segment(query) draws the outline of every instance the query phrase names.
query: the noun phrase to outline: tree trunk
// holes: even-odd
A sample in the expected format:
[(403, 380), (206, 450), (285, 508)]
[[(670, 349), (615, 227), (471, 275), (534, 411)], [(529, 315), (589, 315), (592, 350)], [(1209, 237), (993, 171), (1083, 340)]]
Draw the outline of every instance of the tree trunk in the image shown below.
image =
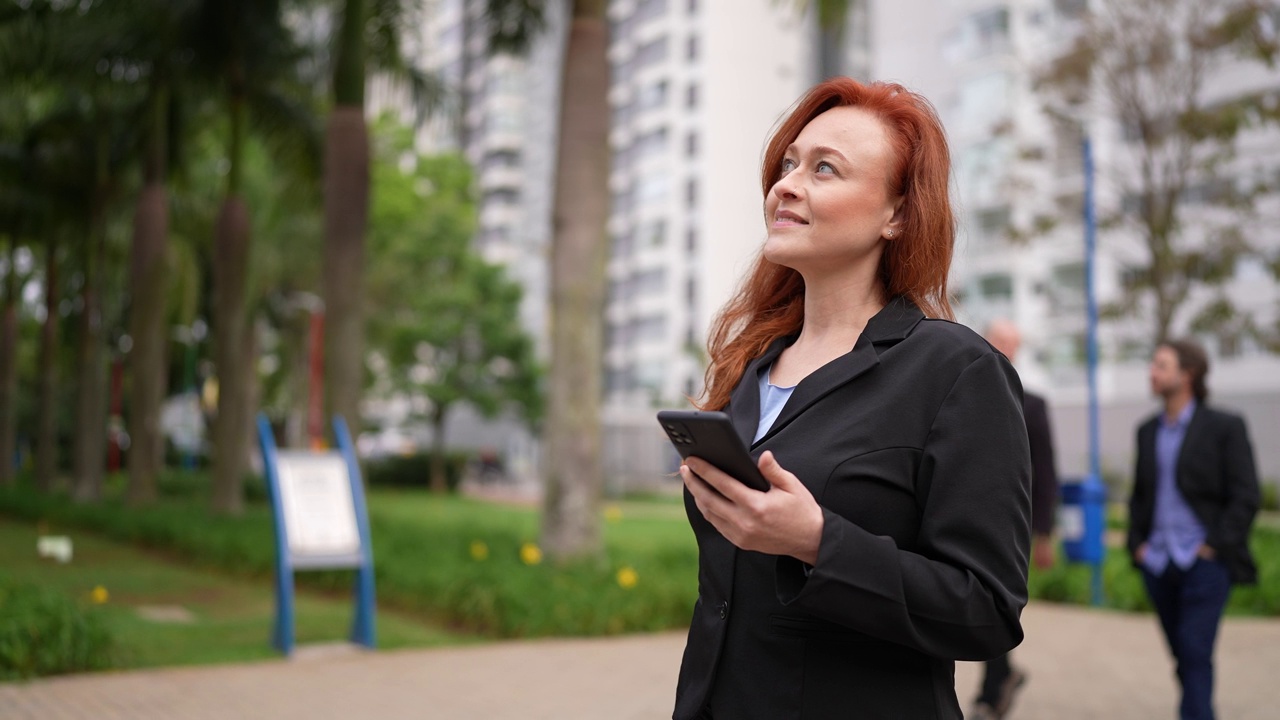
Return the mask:
[(601, 393), (603, 308), (607, 243), (609, 122), (608, 93), (607, 30), (603, 1), (579, 2), (574, 7), (563, 74), (551, 268), (552, 358), (549, 383), (549, 411), (546, 426), (546, 482), (542, 523), (542, 543), (550, 558), (560, 561), (599, 555), (603, 550), (600, 520), (602, 486), (600, 397)]
[(323, 296), (325, 317), (324, 364), (326, 371), (326, 398), (330, 413), (340, 415), (346, 420), (353, 436), (359, 435), (361, 424), (359, 406), (364, 380), (364, 299), (365, 236), (369, 199), (369, 139), (362, 108), (339, 105), (331, 113), (326, 135), (324, 191), (325, 211), (325, 246), (323, 262)]
[(11, 238), (7, 271), (5, 275), (3, 308), (0, 312), (0, 487), (14, 484), (16, 475), (17, 363), (17, 289), (15, 260), (17, 244), (16, 239)]
[(447, 406), (437, 406), (432, 413), (432, 427), (433, 431), (431, 463), (429, 487), (433, 494), (444, 494), (448, 492), (448, 486), (445, 462), (445, 421), (447, 414)]
[(46, 493), (56, 491), (58, 483), (57, 432), (57, 340), (59, 321), (58, 292), (59, 284), (57, 244), (52, 235), (47, 241), (44, 285), (45, 301), (45, 318), (42, 325), (39, 355), (38, 382), (37, 435), (35, 449), (35, 478), (38, 489)]
[(213, 339), (218, 386), (217, 407), (212, 434), (214, 447), (213, 468), (213, 507), (216, 512), (239, 515), (243, 508), (243, 478), (246, 464), (248, 431), (248, 376), (252, 369), (245, 364), (246, 321), (245, 304), (250, 225), (246, 203), (238, 195), (230, 194), (224, 201), (217, 220), (213, 265), (214, 295), (214, 318)]
[(101, 498), (104, 473), (106, 437), (106, 391), (107, 375), (103, 347), (104, 340), (103, 317), (99, 285), (102, 281), (105, 244), (105, 208), (97, 207), (92, 212), (91, 230), (85, 255), (84, 284), (81, 295), (83, 303), (77, 360), (78, 378), (75, 432), (73, 500), (84, 503), (95, 502)]
[(142, 188), (136, 210), (130, 276), (131, 301), (130, 310), (132, 346), (129, 357), (131, 376), (130, 421), (128, 425), (131, 442), (128, 466), (128, 501), (132, 504), (146, 504), (155, 501), (157, 477), (162, 466), (164, 449), (160, 413), (167, 382), (167, 335), (165, 329), (167, 289), (168, 202), (166, 185), (152, 181)]

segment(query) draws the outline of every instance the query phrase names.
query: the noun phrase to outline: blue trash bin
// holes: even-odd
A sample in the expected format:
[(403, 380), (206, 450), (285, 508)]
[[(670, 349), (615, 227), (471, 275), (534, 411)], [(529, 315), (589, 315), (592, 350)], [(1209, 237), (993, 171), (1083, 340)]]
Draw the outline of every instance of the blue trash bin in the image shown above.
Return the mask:
[(1107, 487), (1096, 477), (1091, 475), (1084, 478), (1066, 480), (1060, 484), (1061, 502), (1058, 513), (1059, 534), (1062, 539), (1065, 553), (1069, 561), (1096, 564), (1101, 563), (1104, 557), (1103, 535), (1105, 528), (1105, 512), (1107, 497)]

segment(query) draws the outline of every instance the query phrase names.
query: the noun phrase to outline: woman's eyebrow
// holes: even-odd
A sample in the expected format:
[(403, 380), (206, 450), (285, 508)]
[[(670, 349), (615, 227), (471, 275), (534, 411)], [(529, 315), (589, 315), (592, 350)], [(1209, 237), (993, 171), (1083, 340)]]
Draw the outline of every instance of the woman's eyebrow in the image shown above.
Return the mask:
[[(822, 145), (817, 145), (811, 147), (811, 154), (820, 155), (832, 155), (847, 163), (848, 159), (839, 151), (833, 147)], [(797, 150), (797, 145), (794, 143), (786, 148), (785, 154), (791, 154)]]

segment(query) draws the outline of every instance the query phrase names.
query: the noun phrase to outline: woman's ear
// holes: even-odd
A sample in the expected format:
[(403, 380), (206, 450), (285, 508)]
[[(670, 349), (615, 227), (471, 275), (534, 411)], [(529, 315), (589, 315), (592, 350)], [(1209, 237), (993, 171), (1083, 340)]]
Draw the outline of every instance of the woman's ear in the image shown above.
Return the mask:
[(892, 240), (901, 237), (905, 221), (904, 204), (904, 198), (900, 197), (895, 203), (894, 209), (894, 213), (890, 220), (886, 225), (883, 235), (886, 239)]

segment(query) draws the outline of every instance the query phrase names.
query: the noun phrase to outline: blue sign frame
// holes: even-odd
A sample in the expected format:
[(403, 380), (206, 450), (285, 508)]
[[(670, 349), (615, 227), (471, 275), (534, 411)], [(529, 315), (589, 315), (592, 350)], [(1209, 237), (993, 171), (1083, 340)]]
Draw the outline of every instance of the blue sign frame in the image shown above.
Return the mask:
[(299, 561), (289, 549), (280, 484), (277, 448), (269, 421), (265, 415), (260, 414), (257, 422), (268, 493), (273, 511), (276, 545), (276, 614), (272, 635), (272, 646), (287, 656), (292, 654), (295, 645), (294, 572), (306, 570), (352, 568), (356, 569), (354, 593), (355, 606), (350, 638), (352, 642), (371, 649), (376, 647), (374, 566), (363, 483), (348, 428), (342, 417), (334, 416), (333, 425), (339, 452), (347, 468), (361, 549), (353, 559), (317, 562), (313, 559)]

